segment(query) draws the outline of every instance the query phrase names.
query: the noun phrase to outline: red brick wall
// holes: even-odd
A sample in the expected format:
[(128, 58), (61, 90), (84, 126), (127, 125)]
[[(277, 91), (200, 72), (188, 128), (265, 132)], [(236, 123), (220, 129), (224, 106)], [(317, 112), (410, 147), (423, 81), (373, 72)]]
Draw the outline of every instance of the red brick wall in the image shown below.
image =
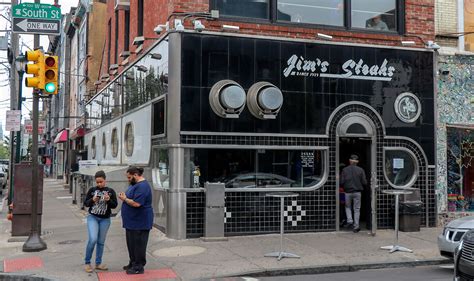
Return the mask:
[[(232, 22), (223, 20), (211, 21), (202, 20), (207, 30), (220, 31), (223, 24), (237, 25), (241, 27), (238, 33), (243, 34), (251, 34), (282, 37), (289, 38), (316, 39), (314, 35), (318, 32), (333, 35), (333, 42), (345, 42), (381, 45), (400, 46), (400, 40), (411, 40), (417, 43), (416, 47), (424, 47), (421, 38), (426, 42), (428, 40), (434, 40), (435, 35), (434, 24), (434, 0), (405, 0), (405, 26), (406, 30), (405, 35), (378, 34), (327, 29), (287, 26), (276, 24), (271, 24), (236, 22)], [(158, 36), (152, 30), (159, 24), (164, 24), (171, 13), (188, 12), (209, 12), (209, 0), (144, 0), (144, 36), (148, 38), (154, 38)], [(132, 45), (133, 40), (137, 35), (137, 4), (138, 0), (130, 0), (130, 51), (133, 52), (136, 47)], [(112, 17), (112, 43), (114, 42), (114, 1), (108, 1), (108, 18)], [(120, 11), (120, 32), (122, 33), (124, 29), (123, 20), (124, 20), (123, 11)], [(150, 47), (156, 40), (146, 40), (144, 44), (144, 50)], [(192, 21), (189, 19), (185, 21), (185, 28), (192, 28)], [(139, 55), (131, 55), (128, 62), (132, 63)], [(123, 51), (122, 37), (119, 41), (119, 53)], [(181, 18), (181, 16), (172, 16), (170, 24), (174, 18)], [(113, 54), (115, 46), (112, 44), (112, 48), (109, 50)], [(104, 53), (104, 62), (106, 67), (107, 57)], [(120, 67), (119, 73), (124, 68)], [(102, 68), (108, 71), (107, 67)], [(121, 57), (118, 62), (122, 62)]]

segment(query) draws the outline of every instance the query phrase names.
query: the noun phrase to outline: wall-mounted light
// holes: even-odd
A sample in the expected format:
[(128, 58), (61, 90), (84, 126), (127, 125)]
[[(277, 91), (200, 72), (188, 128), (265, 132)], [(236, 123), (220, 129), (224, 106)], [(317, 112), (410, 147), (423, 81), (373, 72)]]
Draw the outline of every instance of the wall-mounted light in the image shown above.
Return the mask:
[(333, 38), (333, 36), (321, 33), (317, 33), (317, 37), (321, 39), (328, 40), (332, 40)]
[(166, 30), (167, 32), (169, 29), (169, 22), (166, 22), (166, 24), (160, 24), (155, 27), (153, 31), (157, 34), (159, 34), (164, 31)]
[(135, 37), (133, 41), (133, 45), (141, 45), (145, 40), (144, 36), (137, 36), (139, 37)]
[(151, 58), (156, 60), (160, 60), (162, 59), (162, 55), (159, 53), (151, 53), (150, 56)]
[(240, 29), (240, 27), (239, 26), (231, 25), (222, 25), (222, 30), (225, 31), (239, 31)]
[(148, 70), (148, 68), (144, 65), (135, 65), (135, 67), (136, 67), (138, 71), (143, 72), (147, 72)]
[(402, 40), (401, 42), (402, 46), (412, 46), (416, 44), (415, 41), (409, 40)]

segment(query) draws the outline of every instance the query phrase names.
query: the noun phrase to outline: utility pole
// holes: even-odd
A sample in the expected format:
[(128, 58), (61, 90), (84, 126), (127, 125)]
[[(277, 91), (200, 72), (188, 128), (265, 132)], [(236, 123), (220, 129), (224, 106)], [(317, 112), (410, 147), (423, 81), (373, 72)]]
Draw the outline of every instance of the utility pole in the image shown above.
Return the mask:
[[(33, 131), (32, 154), (32, 207), (31, 230), (30, 234), (27, 240), (23, 246), (23, 252), (33, 252), (45, 250), (47, 247), (46, 243), (42, 240), (39, 232), (38, 211), (38, 187), (39, 183), (38, 162), (38, 141), (39, 107), (39, 99), (41, 91), (33, 91)], [(40, 48), (40, 36), (36, 34), (34, 36), (34, 49)], [(40, 0), (35, 0), (35, 3), (40, 3)]]
[[(13, 24), (10, 25), (12, 30), (11, 35), (11, 53), (13, 60), (11, 61), (10, 74), (10, 109), (12, 110), (16, 108), (17, 104), (17, 95), (16, 88), (18, 84), (17, 81), (17, 72), (15, 68), (16, 62), (16, 56), (18, 55), (19, 43), (19, 38), (17, 33), (13, 33)], [(15, 134), (12, 130), (10, 133), (10, 156), (9, 175), (10, 173), (9, 182), (9, 187), (8, 206), (12, 203), (14, 188), (14, 178), (15, 146), (14, 138)], [(18, 0), (11, 0), (11, 11), (13, 11), (13, 6), (18, 4)], [(18, 139), (16, 144), (18, 146)], [(9, 210), (10, 212), (13, 210)]]

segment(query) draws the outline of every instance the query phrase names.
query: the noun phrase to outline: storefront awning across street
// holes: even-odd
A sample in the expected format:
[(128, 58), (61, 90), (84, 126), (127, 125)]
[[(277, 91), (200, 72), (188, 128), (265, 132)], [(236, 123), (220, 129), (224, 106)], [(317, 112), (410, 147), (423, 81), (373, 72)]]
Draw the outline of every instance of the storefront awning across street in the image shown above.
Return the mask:
[(60, 131), (56, 136), (54, 140), (54, 143), (59, 143), (66, 142), (68, 139), (68, 133), (66, 129), (64, 129)]

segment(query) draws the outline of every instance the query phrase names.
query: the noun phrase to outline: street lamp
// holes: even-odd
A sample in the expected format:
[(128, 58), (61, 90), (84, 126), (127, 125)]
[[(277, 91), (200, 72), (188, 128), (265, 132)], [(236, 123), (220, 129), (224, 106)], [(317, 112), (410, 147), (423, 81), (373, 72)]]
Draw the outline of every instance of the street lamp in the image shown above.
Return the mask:
[[(17, 109), (21, 111), (22, 105), (22, 84), (23, 76), (25, 72), (25, 66), (27, 62), (25, 56), (21, 55), (16, 57), (15, 62), (15, 66), (19, 76), (18, 93), (18, 104)], [(20, 163), (21, 155), (21, 131), (17, 131), (17, 135), (16, 140), (17, 138), (16, 147), (16, 152), (15, 163)]]

